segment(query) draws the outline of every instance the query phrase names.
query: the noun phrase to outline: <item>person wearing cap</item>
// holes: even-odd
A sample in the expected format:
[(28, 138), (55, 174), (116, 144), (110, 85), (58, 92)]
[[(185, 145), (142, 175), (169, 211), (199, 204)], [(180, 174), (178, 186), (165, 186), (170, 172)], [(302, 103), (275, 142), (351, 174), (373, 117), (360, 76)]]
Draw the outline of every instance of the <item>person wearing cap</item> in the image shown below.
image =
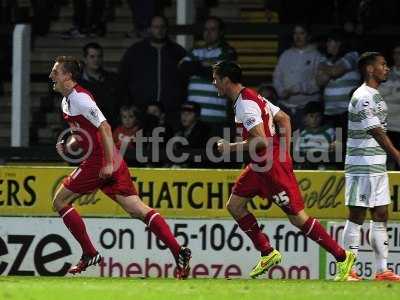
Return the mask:
[[(333, 128), (323, 123), (323, 118), (324, 106), (319, 102), (308, 102), (304, 109), (304, 116), (303, 120), (304, 124), (304, 129), (300, 131), (300, 135), (294, 139), (294, 151), (296, 151), (301, 158), (305, 158), (305, 161), (298, 164), (297, 168), (305, 169), (325, 169), (324, 161), (328, 163), (329, 154), (335, 147), (335, 132)], [(328, 156), (324, 156), (324, 154), (328, 154)]]
[[(184, 137), (188, 143), (182, 147), (175, 150), (194, 149), (205, 149), (208, 139), (210, 135), (210, 129), (204, 122), (200, 120), (201, 108), (199, 104), (195, 102), (189, 101), (184, 103), (181, 107), (180, 120), (180, 129), (174, 134), (177, 136)], [(194, 162), (189, 161), (182, 164), (178, 167), (187, 167), (194, 166)]]

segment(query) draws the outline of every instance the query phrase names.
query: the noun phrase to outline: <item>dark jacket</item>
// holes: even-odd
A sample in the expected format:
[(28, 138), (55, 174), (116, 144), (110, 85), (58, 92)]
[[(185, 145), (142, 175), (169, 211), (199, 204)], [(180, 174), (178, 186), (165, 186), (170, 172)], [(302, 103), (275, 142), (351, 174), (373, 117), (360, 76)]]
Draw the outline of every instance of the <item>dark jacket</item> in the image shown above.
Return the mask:
[(99, 108), (102, 112), (106, 118), (109, 124), (113, 127), (119, 123), (119, 111), (118, 109), (121, 103), (118, 103), (117, 83), (118, 79), (117, 74), (105, 70), (101, 70), (101, 75), (99, 80), (88, 76), (87, 74), (83, 72), (80, 79), (78, 83), (92, 94)]
[[(175, 133), (175, 137), (185, 137), (188, 143), (187, 145), (182, 145), (177, 142), (174, 146), (174, 152), (177, 157), (179, 157), (184, 153), (189, 154), (188, 160), (182, 163), (177, 164), (176, 162), (172, 162), (175, 167), (195, 167), (199, 168), (207, 166), (207, 160), (204, 154), (208, 140), (210, 136), (210, 128), (206, 124), (199, 120), (198, 120), (194, 126), (190, 129), (186, 131), (183, 127)], [(197, 162), (193, 156), (198, 155), (202, 156), (201, 161)]]
[(180, 136), (186, 138), (188, 142), (188, 145), (182, 148), (185, 148), (204, 149), (208, 140), (210, 134), (210, 130), (208, 126), (200, 120), (196, 122), (196, 123), (190, 130), (186, 130), (182, 128), (175, 133), (175, 136)]
[(159, 49), (151, 45), (150, 40), (143, 40), (132, 45), (126, 52), (121, 60), (119, 72), (122, 96), (127, 104), (135, 104), (140, 108), (144, 109), (149, 102), (160, 101), (164, 106), (167, 117), (172, 113), (178, 112), (181, 104), (184, 101), (186, 92), (183, 77), (178, 70), (178, 64), (182, 58), (186, 55), (185, 49), (176, 43), (169, 40)]

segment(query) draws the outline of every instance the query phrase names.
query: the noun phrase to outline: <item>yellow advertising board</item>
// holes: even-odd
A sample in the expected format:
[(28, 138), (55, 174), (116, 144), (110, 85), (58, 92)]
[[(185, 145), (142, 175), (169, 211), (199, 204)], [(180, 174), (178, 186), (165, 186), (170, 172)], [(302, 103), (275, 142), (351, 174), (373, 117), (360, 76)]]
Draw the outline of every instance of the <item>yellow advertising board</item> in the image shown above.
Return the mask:
[[(171, 218), (208, 218), (230, 217), (225, 208), (233, 184), (241, 170), (187, 169), (147, 169), (130, 169), (132, 178), (144, 202), (150, 206), (155, 208), (165, 216)], [(57, 215), (52, 209), (52, 199), (57, 186), (73, 169), (68, 167), (22, 167), (0, 166), (0, 216), (46, 216)], [(297, 171), (296, 175), (304, 200), (307, 212), (312, 216), (323, 219), (346, 219), (347, 213), (344, 203), (344, 175), (342, 171)], [(84, 195), (75, 201), (75, 205), (83, 216), (126, 217), (126, 213), (112, 200), (99, 191), (89, 195)], [(271, 200), (256, 198), (249, 203), (250, 208), (258, 217), (277, 218), (285, 218), (285, 214)], [(390, 207), (390, 219), (395, 220), (400, 220), (399, 172), (389, 172), (392, 203)]]

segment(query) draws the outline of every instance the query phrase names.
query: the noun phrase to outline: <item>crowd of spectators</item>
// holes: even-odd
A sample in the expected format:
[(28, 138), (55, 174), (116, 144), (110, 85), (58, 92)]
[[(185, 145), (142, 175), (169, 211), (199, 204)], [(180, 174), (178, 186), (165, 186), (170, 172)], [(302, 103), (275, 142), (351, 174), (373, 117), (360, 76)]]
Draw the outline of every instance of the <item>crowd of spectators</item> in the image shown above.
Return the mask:
[(297, 168), (337, 168), (342, 166), (347, 137), (348, 107), (352, 92), (361, 84), (361, 78), (358, 69), (359, 46), (354, 43), (354, 36), (341, 29), (336, 29), (326, 33), (317, 39), (312, 37), (310, 30), (304, 25), (295, 25), (293, 29), (293, 46), (283, 52), (279, 58), (273, 76), (273, 86), (276, 90), (278, 95), (277, 104), (291, 116), (294, 130), (294, 150), (297, 156)]
[[(168, 38), (168, 22), (163, 16), (153, 16), (147, 37), (133, 44), (124, 54), (117, 74), (112, 74), (104, 70), (101, 64), (103, 52), (100, 45), (91, 43), (84, 47), (84, 65), (81, 84), (91, 90), (98, 100), (100, 108), (108, 115), (115, 129), (114, 139), (119, 148), (124, 142), (128, 158), (135, 149), (135, 135), (153, 136), (156, 128), (162, 128), (163, 143), (159, 144), (160, 153), (164, 153), (167, 142), (173, 137), (185, 137), (187, 145), (174, 146), (174, 151), (194, 151), (205, 148), (209, 137), (222, 136), (224, 128), (232, 127), (233, 121), (228, 113), (229, 109), (226, 99), (219, 96), (212, 82), (211, 65), (220, 60), (237, 60), (237, 53), (224, 39), (224, 24), (221, 19), (213, 16), (208, 17), (203, 24), (203, 41), (199, 43), (200, 47), (187, 51)], [(304, 25), (294, 25), (292, 34), (293, 42), (292, 46), (281, 54), (275, 69), (272, 82), (261, 84), (258, 89), (259, 93), (273, 103), (279, 106), (291, 116), (294, 131), (293, 148), (295, 160), (299, 156), (298, 168), (337, 168), (335, 152), (344, 150), (347, 121), (347, 106), (351, 93), (361, 82), (357, 67), (358, 51), (348, 43), (348, 36), (342, 31), (332, 31), (317, 43), (312, 38), (309, 28)], [(161, 159), (156, 162), (156, 166), (185, 167), (200, 166), (191, 158), (182, 163), (176, 163)], [(119, 106), (121, 110), (119, 119), (116, 110)], [(149, 151), (151, 146), (144, 145), (145, 150)]]
[[(82, 55), (83, 69), (79, 83), (94, 95), (100, 108), (114, 129), (114, 138), (116, 145), (127, 149), (127, 156), (136, 150), (136, 135), (151, 136), (156, 128), (161, 128), (164, 141), (159, 147), (165, 147), (168, 140), (174, 137), (184, 137), (189, 144), (173, 148), (178, 152), (204, 149), (209, 138), (222, 135), (225, 127), (232, 131), (234, 123), (231, 110), (224, 98), (219, 96), (212, 82), (211, 65), (220, 60), (238, 60), (237, 51), (224, 39), (225, 25), (220, 17), (209, 16), (207, 8), (217, 5), (217, 0), (201, 1), (198, 19), (202, 21), (202, 40), (197, 42), (195, 48), (186, 50), (171, 39), (168, 32), (168, 20), (162, 14), (164, 7), (171, 5), (171, 1), (150, 0), (146, 1), (127, 0), (131, 9), (134, 31), (126, 33), (141, 39), (129, 47), (121, 58), (118, 70), (111, 72), (103, 67), (103, 57), (108, 55), (99, 43), (91, 42), (84, 46)], [(384, 23), (378, 16), (384, 12), (386, 23), (397, 24), (398, 20), (394, 16), (399, 4), (395, 1), (355, 0), (299, 1), (265, 0), (266, 15), (281, 23), (296, 23), (291, 34), (291, 45), (280, 54), (270, 82), (260, 82), (258, 92), (290, 115), (294, 132), (293, 146), (294, 158), (299, 157), (297, 168), (338, 168), (337, 157), (344, 157), (347, 127), (347, 109), (351, 94), (362, 81), (356, 64), (362, 48), (357, 42), (366, 29), (383, 27)], [(94, 37), (107, 35), (107, 21), (113, 18), (113, 12), (123, 0), (79, 1), (73, 0), (73, 21), (71, 29), (62, 34), (64, 38)], [(393, 66), (388, 81), (381, 86), (380, 90), (389, 107), (388, 134), (397, 145), (400, 141), (400, 101), (400, 45), (395, 45), (392, 54)], [(49, 9), (38, 13), (33, 22), (36, 33), (46, 35), (52, 18), (57, 14), (59, 7), (69, 1), (31, 0), (35, 12), (47, 5)], [(334, 30), (315, 34), (306, 23), (337, 25)], [(190, 159), (182, 163), (157, 162), (156, 166), (185, 167), (202, 166)], [(319, 155), (325, 159), (315, 163), (310, 159)]]
[[(124, 149), (128, 161), (134, 164), (135, 138), (137, 134), (147, 137), (153, 136), (157, 129), (164, 142), (158, 144), (160, 154), (165, 152), (166, 143), (173, 137), (183, 137), (187, 143), (174, 145), (173, 151), (190, 153), (205, 148), (209, 137), (222, 134), (224, 126), (229, 126), (227, 100), (219, 96), (212, 82), (212, 74), (211, 65), (220, 60), (236, 60), (237, 56), (235, 50), (223, 39), (224, 22), (219, 18), (210, 15), (204, 22), (203, 33), (204, 43), (198, 48), (187, 51), (168, 37), (168, 21), (164, 16), (156, 15), (151, 18), (147, 36), (134, 44), (126, 50), (121, 59), (118, 72), (113, 74), (103, 69), (102, 62), (103, 49), (96, 43), (89, 43), (84, 48), (84, 65), (80, 84), (93, 93), (101, 110), (109, 117), (114, 128), (114, 139), (117, 146)], [(171, 162), (161, 157), (159, 162), (152, 159), (146, 165), (185, 167), (201, 166), (201, 163), (193, 161), (193, 157), (181, 163)], [(145, 144), (140, 146), (150, 155), (151, 145)], [(120, 107), (120, 118), (117, 117), (117, 107)]]

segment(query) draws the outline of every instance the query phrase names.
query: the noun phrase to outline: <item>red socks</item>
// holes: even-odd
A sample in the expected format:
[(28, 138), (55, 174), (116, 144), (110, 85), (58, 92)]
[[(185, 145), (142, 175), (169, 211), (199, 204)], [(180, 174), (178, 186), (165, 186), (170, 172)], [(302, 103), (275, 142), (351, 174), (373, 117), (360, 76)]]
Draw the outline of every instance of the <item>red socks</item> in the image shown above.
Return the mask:
[[(80, 244), (84, 254), (95, 255), (97, 252), (90, 240), (90, 239), (87, 233), (85, 225), (81, 217), (72, 205), (68, 205), (60, 210), (59, 214), (62, 218), (66, 226)], [(171, 251), (175, 258), (179, 255), (180, 246), (177, 242), (168, 225), (160, 214), (154, 210), (152, 210), (145, 216), (145, 222), (152, 232), (162, 241), (166, 244)]]
[(252, 241), (256, 249), (261, 252), (262, 256), (268, 255), (273, 249), (270, 244), (268, 238), (266, 234), (262, 233), (257, 221), (253, 214), (249, 213), (249, 214), (238, 220), (237, 221), (240, 227), (247, 235)]
[(346, 257), (345, 250), (339, 246), (337, 242), (333, 240), (322, 225), (314, 218), (310, 217), (305, 223), (301, 229), (304, 234), (316, 242), (335, 257), (337, 261), (344, 261)]
[(89, 255), (94, 256), (97, 252), (90, 240), (90, 239), (87, 233), (85, 225), (81, 217), (72, 205), (68, 205), (59, 211), (59, 214), (63, 220), (64, 223), (69, 230), (77, 241), (78, 241), (81, 246), (83, 253)]
[(177, 258), (179, 254), (180, 246), (171, 231), (170, 228), (163, 217), (155, 210), (151, 210), (146, 214), (144, 222), (150, 229), (170, 250), (175, 258)]

